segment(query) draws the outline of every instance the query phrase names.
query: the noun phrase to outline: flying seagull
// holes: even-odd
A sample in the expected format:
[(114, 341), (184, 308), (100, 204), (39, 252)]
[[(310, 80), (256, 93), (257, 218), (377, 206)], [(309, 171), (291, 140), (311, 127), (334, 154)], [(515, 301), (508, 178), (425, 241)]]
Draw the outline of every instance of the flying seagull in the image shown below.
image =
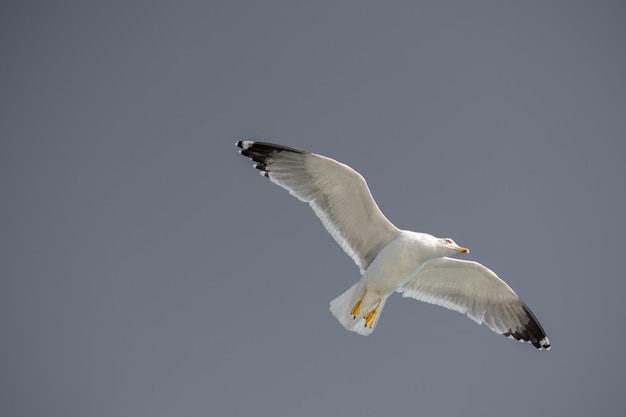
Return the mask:
[(550, 349), (550, 342), (542, 327), (532, 312), (510, 287), (491, 270), (476, 262), (448, 257), (458, 253), (468, 254), (469, 250), (458, 245), (451, 238), (438, 238), (428, 234), (398, 229), (383, 215), (373, 198), (364, 178), (349, 166), (324, 156), (285, 146), (257, 141), (239, 141), (235, 143), (240, 149), (240, 154), (254, 161), (261, 174), (302, 201), (308, 203), (331, 235), (360, 268), (362, 276), (358, 282), (330, 303), (330, 311), (346, 329), (366, 336), (374, 330), (387, 299), (394, 291), (415, 299), (444, 307), (466, 315), (479, 324), (484, 323), (494, 332), (524, 342), (528, 342), (538, 349)]

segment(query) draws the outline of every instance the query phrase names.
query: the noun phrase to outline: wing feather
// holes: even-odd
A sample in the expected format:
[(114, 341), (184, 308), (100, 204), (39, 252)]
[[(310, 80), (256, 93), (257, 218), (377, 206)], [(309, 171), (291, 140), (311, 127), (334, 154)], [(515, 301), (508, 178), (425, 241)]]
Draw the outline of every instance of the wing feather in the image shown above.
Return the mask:
[(237, 146), (241, 148), (240, 153), (256, 162), (255, 167), (272, 182), (280, 186), (302, 201), (308, 203), (331, 235), (360, 268), (363, 273), (383, 247), (396, 237), (400, 231), (383, 215), (373, 198), (365, 180), (360, 174), (348, 166), (329, 158), (297, 149), (269, 143), (250, 141), (238, 141)]
[(549, 349), (550, 343), (543, 329), (531, 311), (512, 289), (491, 270), (476, 262), (443, 257), (430, 260), (424, 264), (411, 280), (397, 290), (405, 297), (409, 297), (432, 304), (439, 305), (466, 315), (479, 324), (485, 324), (496, 333), (532, 343), (535, 347)]

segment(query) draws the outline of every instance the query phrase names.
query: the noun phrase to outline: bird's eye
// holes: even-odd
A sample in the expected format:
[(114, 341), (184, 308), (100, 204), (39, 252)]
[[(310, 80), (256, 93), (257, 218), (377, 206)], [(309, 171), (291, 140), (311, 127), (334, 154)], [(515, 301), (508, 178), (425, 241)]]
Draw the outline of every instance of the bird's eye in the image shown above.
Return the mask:
[(445, 243), (447, 244), (451, 244), (453, 243), (451, 239), (445, 239)]

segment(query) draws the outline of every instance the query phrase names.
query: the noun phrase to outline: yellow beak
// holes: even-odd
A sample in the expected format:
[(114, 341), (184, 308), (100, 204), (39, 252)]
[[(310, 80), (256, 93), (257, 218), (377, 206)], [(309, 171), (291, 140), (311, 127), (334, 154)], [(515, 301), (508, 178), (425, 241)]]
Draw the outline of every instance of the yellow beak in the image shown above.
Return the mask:
[(467, 254), (469, 253), (469, 249), (457, 246), (456, 246), (452, 248), (456, 250), (456, 251), (463, 252), (461, 253)]

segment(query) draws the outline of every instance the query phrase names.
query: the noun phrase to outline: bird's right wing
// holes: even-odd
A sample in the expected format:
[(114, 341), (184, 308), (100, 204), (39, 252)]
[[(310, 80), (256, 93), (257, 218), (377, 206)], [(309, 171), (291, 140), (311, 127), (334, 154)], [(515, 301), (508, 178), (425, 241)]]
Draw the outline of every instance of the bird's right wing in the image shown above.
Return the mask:
[(400, 232), (382, 213), (375, 202), (363, 177), (349, 166), (323, 156), (296, 149), (274, 144), (251, 141), (237, 141), (237, 146), (241, 148), (240, 153), (256, 162), (255, 166), (266, 177), (302, 201), (309, 203), (328, 231), (344, 250), (364, 272), (382, 248), (397, 236)]
[(542, 327), (531, 311), (512, 289), (491, 270), (476, 262), (444, 257), (428, 260), (409, 282), (397, 290), (407, 297), (434, 304), (465, 314), (479, 324), (485, 323), (493, 332), (531, 343), (537, 348), (550, 349), (550, 343)]

